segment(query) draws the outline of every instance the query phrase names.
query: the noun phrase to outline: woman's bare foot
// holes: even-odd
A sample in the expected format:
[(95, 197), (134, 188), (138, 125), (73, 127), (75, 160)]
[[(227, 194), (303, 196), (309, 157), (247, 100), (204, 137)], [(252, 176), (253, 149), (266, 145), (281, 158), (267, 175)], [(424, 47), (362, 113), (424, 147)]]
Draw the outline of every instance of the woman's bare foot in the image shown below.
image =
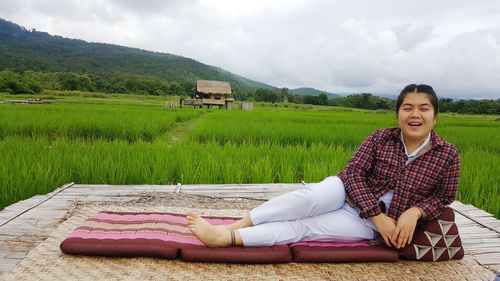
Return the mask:
[(186, 217), (188, 221), (188, 226), (193, 234), (199, 239), (207, 246), (212, 247), (225, 247), (230, 245), (230, 231), (219, 225), (219, 226), (212, 225), (196, 213), (191, 211), (189, 211)]

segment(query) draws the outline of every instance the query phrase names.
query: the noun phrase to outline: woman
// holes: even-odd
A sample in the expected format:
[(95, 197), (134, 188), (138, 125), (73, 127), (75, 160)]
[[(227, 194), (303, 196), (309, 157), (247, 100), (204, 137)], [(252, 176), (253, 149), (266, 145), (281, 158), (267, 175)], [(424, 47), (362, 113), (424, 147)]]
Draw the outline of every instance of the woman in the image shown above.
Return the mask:
[(453, 146), (441, 139), (432, 129), (435, 124), (438, 111), (438, 100), (432, 87), (425, 85), (410, 84), (401, 91), (396, 104), (396, 112), (399, 128), (379, 129), (372, 133), (363, 143), (349, 161), (345, 169), (336, 176), (329, 177), (318, 183), (311, 184), (306, 188), (278, 196), (253, 209), (243, 218), (230, 225), (212, 225), (194, 212), (189, 212), (187, 216), (189, 229), (206, 245), (212, 247), (221, 247), (233, 245), (254, 246), (269, 246), (304, 241), (327, 241), (350, 242), (374, 238), (379, 234), (388, 246), (392, 245), (399, 249), (410, 243), (418, 220), (430, 220), (438, 218), (443, 207), (454, 201), (457, 192), (460, 166), (458, 150)]

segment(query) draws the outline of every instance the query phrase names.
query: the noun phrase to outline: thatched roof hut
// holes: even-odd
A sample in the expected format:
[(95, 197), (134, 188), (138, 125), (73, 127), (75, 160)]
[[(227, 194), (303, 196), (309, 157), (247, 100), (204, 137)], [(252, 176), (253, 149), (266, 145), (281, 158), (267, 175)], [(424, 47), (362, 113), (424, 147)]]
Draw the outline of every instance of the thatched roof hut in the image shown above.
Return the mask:
[(198, 93), (209, 94), (213, 94), (230, 95), (231, 93), (231, 87), (229, 83), (224, 81), (199, 80), (197, 80), (196, 91)]
[(220, 108), (231, 109), (234, 99), (230, 97), (231, 93), (231, 87), (229, 83), (224, 81), (197, 80), (194, 98), (195, 99), (183, 101), (186, 105), (201, 106), (205, 105), (209, 108), (212, 106), (217, 106)]

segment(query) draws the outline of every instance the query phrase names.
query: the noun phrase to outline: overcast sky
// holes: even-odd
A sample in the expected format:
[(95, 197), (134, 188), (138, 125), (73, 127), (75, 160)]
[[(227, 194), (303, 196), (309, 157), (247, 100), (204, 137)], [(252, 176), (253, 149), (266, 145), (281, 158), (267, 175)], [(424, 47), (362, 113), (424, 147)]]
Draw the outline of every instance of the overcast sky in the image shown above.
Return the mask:
[(500, 98), (500, 0), (424, 0), (416, 1), (294, 0), (272, 1), (254, 0), (248, 1), (226, 0), (162, 0), (0, 0), (0, 17), (24, 26), (53, 34), (95, 42), (104, 42), (185, 56), (273, 86), (294, 88), (306, 86), (336, 93), (355, 93), (364, 92), (397, 94), (404, 85), (411, 83), (430, 83), (441, 97), (488, 98)]

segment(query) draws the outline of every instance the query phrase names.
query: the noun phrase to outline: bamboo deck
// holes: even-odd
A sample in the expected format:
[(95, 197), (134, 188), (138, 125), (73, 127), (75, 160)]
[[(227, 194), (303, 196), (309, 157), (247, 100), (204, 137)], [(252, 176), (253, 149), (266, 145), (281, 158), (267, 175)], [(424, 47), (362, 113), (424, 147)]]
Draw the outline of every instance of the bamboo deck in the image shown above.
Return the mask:
[[(303, 187), (303, 184), (271, 184), (217, 185), (93, 185), (75, 184), (71, 183), (64, 186), (49, 194), (36, 196), (9, 206), (0, 212), (0, 273), (8, 271), (15, 267), (27, 254), (30, 250), (46, 239), (65, 217), (74, 206), (76, 202), (126, 202), (139, 199), (147, 194), (158, 193), (182, 193), (227, 198), (269, 199), (284, 193)], [(478, 263), (496, 273), (500, 274), (500, 222), (490, 214), (471, 205), (462, 204), (456, 200), (451, 206), (455, 211), (457, 223), (466, 255), (472, 256)]]

